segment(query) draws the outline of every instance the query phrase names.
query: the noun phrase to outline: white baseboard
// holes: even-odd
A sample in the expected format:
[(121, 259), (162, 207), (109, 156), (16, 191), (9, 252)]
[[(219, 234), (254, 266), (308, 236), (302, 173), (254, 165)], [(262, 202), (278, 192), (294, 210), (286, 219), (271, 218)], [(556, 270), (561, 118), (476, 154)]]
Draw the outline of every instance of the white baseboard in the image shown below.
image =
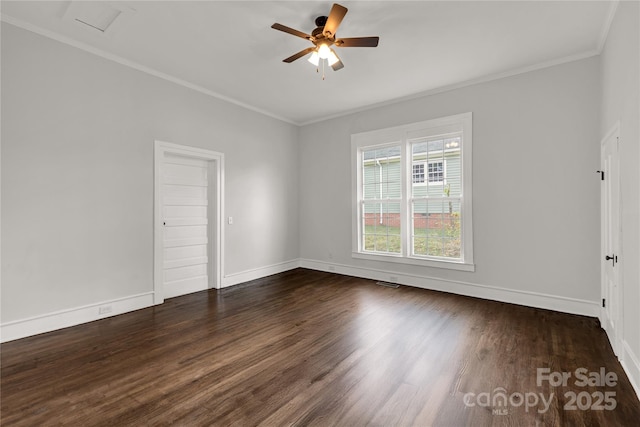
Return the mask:
[[(68, 327), (74, 326), (144, 308), (154, 306), (154, 296), (153, 292), (141, 294), (59, 311), (29, 318), (8, 322), (0, 325), (0, 342), (6, 342)], [(227, 275), (223, 279), (222, 288), (227, 287), (294, 269), (299, 267), (299, 259)], [(110, 307), (109, 313), (101, 313), (100, 308)]]
[[(437, 278), (398, 273), (383, 270), (357, 267), (306, 259), (296, 259), (276, 264), (227, 275), (223, 278), (222, 288), (224, 288), (301, 267), (315, 270), (332, 272), (375, 280), (391, 281), (404, 285), (499, 301), (575, 314), (597, 317), (600, 313), (598, 303), (552, 295), (521, 291)], [(154, 305), (152, 292), (94, 304), (35, 317), (10, 322), (0, 325), (0, 342), (5, 342), (84, 323), (136, 310)], [(630, 351), (630, 357), (625, 358), (634, 366), (635, 372), (640, 371), (635, 355)], [(111, 312), (100, 314), (100, 307), (111, 306)]]
[(514, 290), (459, 281), (400, 273), (382, 270), (350, 266), (306, 259), (300, 259), (300, 267), (336, 273), (376, 280), (387, 281), (410, 286), (497, 301), (556, 311), (593, 317), (599, 317), (599, 304), (596, 302), (540, 293)]
[(51, 331), (85, 323), (148, 307), (153, 305), (153, 291), (148, 293), (140, 294), (84, 306), (76, 308), (54, 312), (30, 318), (8, 322), (0, 325), (0, 342), (6, 342)]
[(284, 272), (300, 267), (300, 261), (296, 259), (268, 266), (225, 275), (223, 278), (221, 287), (223, 288), (247, 282), (253, 280)]
[(629, 379), (639, 399), (640, 399), (640, 360), (636, 354), (633, 351), (626, 341), (623, 341), (623, 353), (620, 359), (621, 364)]

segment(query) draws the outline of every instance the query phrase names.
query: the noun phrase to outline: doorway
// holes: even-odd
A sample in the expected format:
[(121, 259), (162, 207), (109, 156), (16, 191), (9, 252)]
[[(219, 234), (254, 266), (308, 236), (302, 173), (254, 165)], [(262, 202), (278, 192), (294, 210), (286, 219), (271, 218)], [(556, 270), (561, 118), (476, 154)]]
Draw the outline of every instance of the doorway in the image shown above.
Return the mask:
[(224, 154), (216, 152), (156, 140), (155, 144), (154, 189), (154, 304), (160, 304), (168, 298), (213, 288), (220, 288), (223, 275), (222, 269), (223, 249), (222, 222), (224, 182)]
[(619, 127), (617, 124), (602, 141), (601, 146), (601, 279), (601, 295), (602, 299), (601, 318), (601, 324), (608, 336), (615, 354), (619, 355), (621, 349), (622, 323), (622, 315), (619, 256), (621, 243), (620, 214), (620, 178), (619, 167), (620, 163), (618, 146), (619, 142)]

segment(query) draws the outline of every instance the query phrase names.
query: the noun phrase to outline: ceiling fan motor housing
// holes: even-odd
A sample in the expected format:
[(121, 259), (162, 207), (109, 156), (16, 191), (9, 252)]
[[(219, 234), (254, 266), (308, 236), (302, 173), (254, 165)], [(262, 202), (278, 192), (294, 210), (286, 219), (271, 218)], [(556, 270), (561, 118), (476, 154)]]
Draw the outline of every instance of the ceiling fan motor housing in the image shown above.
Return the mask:
[(324, 16), (320, 16), (316, 18), (315, 23), (317, 27), (312, 31), (311, 35), (317, 40), (325, 38), (324, 34), (323, 36), (324, 27), (328, 18), (328, 17)]
[(318, 16), (315, 20), (315, 25), (318, 27), (324, 27), (328, 19), (328, 17), (326, 16)]

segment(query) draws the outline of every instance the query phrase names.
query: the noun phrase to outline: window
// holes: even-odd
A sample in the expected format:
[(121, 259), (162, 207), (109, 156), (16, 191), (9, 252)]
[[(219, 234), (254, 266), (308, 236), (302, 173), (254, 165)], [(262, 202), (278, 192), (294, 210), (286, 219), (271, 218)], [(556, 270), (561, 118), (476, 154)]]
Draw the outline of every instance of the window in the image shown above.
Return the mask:
[(420, 183), (424, 183), (425, 181), (425, 167), (424, 163), (420, 163), (418, 164), (414, 164), (413, 167), (413, 178), (412, 180), (414, 184)]
[(437, 161), (435, 162), (428, 162), (428, 183), (442, 183), (444, 180), (444, 161)]
[(415, 163), (412, 166), (412, 182), (415, 184), (424, 184), (426, 183), (430, 184), (434, 183), (438, 184), (443, 182), (445, 178), (444, 161), (435, 161)]
[(353, 165), (353, 257), (473, 271), (471, 181), (471, 145), (472, 141), (471, 112), (404, 126), (352, 135)]

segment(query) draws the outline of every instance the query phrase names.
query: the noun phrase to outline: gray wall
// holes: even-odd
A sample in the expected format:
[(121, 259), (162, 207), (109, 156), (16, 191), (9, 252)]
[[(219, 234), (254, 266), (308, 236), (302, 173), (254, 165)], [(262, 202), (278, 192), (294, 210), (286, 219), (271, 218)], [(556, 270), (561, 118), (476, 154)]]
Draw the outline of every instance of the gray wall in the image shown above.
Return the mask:
[(635, 377), (635, 383), (640, 385), (640, 366), (633, 363), (633, 358), (640, 360), (640, 174), (640, 20), (640, 4), (636, 2), (620, 2), (606, 43), (602, 55), (601, 65), (602, 73), (602, 110), (600, 136), (604, 137), (616, 122), (620, 121), (620, 142), (621, 204), (622, 250), (620, 260), (624, 323), (624, 327), (622, 339), (625, 346), (625, 354), (621, 355)]
[(226, 275), (298, 259), (297, 127), (250, 111), (148, 75), (4, 23), (2, 33), (2, 323), (153, 291), (153, 152), (155, 139), (222, 152), (226, 155), (226, 215), (234, 217), (234, 225), (226, 225)]
[[(300, 135), (300, 255), (302, 259), (464, 282), (513, 290), (554, 295), (596, 302), (600, 295), (599, 242), (599, 182), (593, 178), (599, 164), (599, 117), (600, 91), (599, 57), (583, 60), (382, 107), (302, 127)], [(352, 225), (351, 160), (351, 134), (447, 116), (467, 112), (473, 112), (473, 193), (475, 273), (384, 263), (351, 258)]]

